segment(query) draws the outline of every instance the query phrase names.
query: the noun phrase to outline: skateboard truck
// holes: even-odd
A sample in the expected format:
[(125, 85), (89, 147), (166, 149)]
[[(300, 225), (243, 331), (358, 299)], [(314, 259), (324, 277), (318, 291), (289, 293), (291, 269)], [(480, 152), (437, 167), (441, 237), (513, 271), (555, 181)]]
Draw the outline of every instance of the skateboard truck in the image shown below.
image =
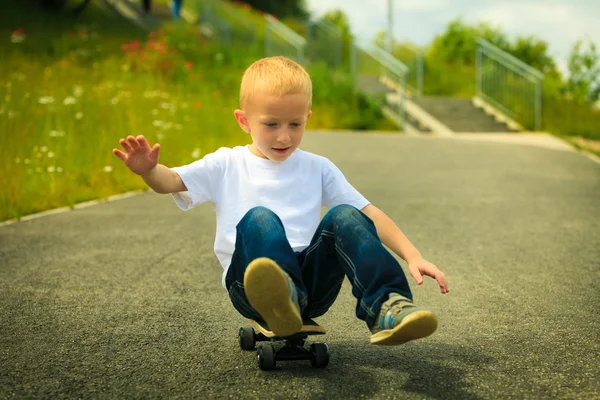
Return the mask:
[(310, 360), (312, 366), (316, 368), (323, 368), (327, 366), (329, 361), (329, 353), (328, 346), (323, 343), (312, 343), (308, 349), (305, 345), (305, 341), (309, 335), (317, 335), (326, 334), (325, 329), (311, 319), (305, 319), (301, 330), (293, 335), (286, 337), (281, 337), (277, 336), (270, 330), (264, 321), (257, 321), (251, 320), (253, 327), (243, 327), (239, 329), (238, 338), (239, 345), (242, 350), (253, 351), (256, 346), (256, 342), (271, 342), (257, 346), (257, 353), (258, 365), (261, 370), (268, 370), (275, 369), (277, 361), (302, 360)]

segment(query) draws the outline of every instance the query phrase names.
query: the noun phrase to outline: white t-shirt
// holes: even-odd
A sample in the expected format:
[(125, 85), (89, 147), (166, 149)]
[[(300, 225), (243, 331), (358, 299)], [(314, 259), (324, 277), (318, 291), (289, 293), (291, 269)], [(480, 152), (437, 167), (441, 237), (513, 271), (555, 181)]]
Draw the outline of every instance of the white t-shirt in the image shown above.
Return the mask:
[(301, 251), (308, 246), (320, 222), (321, 207), (331, 208), (341, 204), (348, 204), (360, 210), (370, 203), (347, 181), (339, 169), (330, 161), (324, 157), (297, 149), (284, 162), (276, 162), (253, 155), (248, 146), (238, 146), (233, 148), (222, 148), (188, 165), (172, 168), (182, 179), (188, 191), (171, 194), (181, 210), (187, 210), (206, 202), (215, 203), (217, 224), (214, 251), (224, 269), (222, 282), (225, 287), (225, 279), (235, 247), (236, 227), (239, 222), (250, 209), (257, 206), (263, 206), (274, 212), (283, 222), (286, 236), (294, 251)]

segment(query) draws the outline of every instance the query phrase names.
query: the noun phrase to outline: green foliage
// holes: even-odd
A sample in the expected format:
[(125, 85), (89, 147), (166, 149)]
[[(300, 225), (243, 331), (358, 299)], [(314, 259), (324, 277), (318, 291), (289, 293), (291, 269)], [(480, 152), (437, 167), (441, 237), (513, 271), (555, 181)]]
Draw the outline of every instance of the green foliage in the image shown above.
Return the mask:
[(481, 23), (476, 26), (471, 26), (465, 23), (459, 18), (449, 23), (445, 32), (435, 38), (429, 48), (427, 56), (430, 59), (446, 63), (471, 65), (475, 64), (476, 51), (478, 38), (484, 39), (506, 51), (509, 51), (509, 42), (505, 34), (498, 28), (494, 27), (487, 23)]
[(548, 53), (548, 43), (540, 39), (533, 36), (526, 37), (518, 37), (514, 43), (515, 44), (510, 45), (508, 52), (520, 60), (533, 67), (539, 70), (546, 75), (560, 76), (554, 60)]
[(365, 95), (355, 90), (354, 83), (349, 75), (340, 71), (333, 73), (325, 63), (316, 63), (310, 65), (308, 69), (313, 82), (313, 114), (309, 121), (309, 128), (315, 129), (321, 126), (329, 126), (338, 129), (377, 130), (390, 130), (397, 131), (397, 127), (385, 119), (379, 106)]
[[(273, 15), (280, 19), (288, 17), (294, 17), (305, 21), (309, 15), (304, 0), (246, 0), (246, 4), (250, 5), (251, 7)], [(234, 1), (234, 3), (245, 3), (240, 1)]]
[(581, 40), (577, 41), (573, 47), (569, 59), (568, 65), (570, 74), (566, 86), (566, 92), (569, 98), (582, 103), (596, 103), (600, 98), (600, 55), (595, 44), (589, 39), (585, 41)]

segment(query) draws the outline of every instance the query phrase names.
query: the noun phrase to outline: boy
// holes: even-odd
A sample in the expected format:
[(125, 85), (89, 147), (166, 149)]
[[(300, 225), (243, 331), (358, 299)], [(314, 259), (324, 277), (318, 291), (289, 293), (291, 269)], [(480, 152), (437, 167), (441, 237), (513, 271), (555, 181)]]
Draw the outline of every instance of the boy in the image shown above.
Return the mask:
[[(449, 292), (446, 277), (436, 266), (425, 260), (394, 223), (350, 185), (337, 167), (327, 159), (299, 149), (306, 123), (311, 114), (312, 86), (310, 77), (300, 65), (284, 57), (271, 57), (257, 61), (247, 69), (242, 79), (240, 95), (241, 109), (235, 110), (234, 115), (240, 127), (252, 136), (252, 145), (220, 149), (191, 164), (171, 169), (158, 163), (160, 147), (157, 143), (151, 148), (143, 136), (120, 139), (124, 152), (113, 148), (113, 153), (158, 193), (171, 193), (179, 207), (186, 210), (207, 201), (216, 205), (217, 225), (214, 250), (224, 269), (223, 283), (235, 308), (247, 319), (263, 319), (277, 336), (288, 336), (300, 330), (303, 318), (313, 318), (323, 315), (333, 303), (346, 275), (352, 284), (352, 293), (357, 298), (356, 317), (365, 321), (372, 333), (370, 341), (374, 344), (393, 345), (428, 336), (437, 329), (437, 319), (431, 311), (416, 307), (406, 278), (398, 262), (383, 246), (382, 242), (407, 262), (411, 274), (419, 285), (423, 282), (422, 274), (437, 279), (442, 293)], [(322, 205), (330, 210), (319, 222)]]

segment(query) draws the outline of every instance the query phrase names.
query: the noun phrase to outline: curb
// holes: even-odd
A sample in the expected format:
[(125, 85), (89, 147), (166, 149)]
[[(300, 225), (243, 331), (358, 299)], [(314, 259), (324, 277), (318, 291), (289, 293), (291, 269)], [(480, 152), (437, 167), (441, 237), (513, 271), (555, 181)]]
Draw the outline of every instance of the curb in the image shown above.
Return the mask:
[(20, 218), (7, 220), (0, 222), (0, 227), (11, 225), (16, 223), (29, 221), (47, 216), (54, 215), (70, 211), (74, 211), (104, 203), (108, 203), (132, 197), (151, 191), (152, 190), (138, 190), (110, 196), (104, 199), (91, 200), (79, 203), (72, 206), (67, 206), (27, 215)]

